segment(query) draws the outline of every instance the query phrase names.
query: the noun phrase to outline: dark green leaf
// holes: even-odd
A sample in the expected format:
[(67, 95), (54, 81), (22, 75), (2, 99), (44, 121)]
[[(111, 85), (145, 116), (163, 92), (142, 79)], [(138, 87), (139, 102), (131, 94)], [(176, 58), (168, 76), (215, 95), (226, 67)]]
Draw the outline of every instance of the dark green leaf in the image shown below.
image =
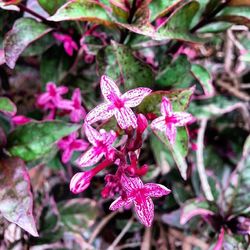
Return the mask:
[(57, 9), (67, 2), (67, 0), (55, 0), (51, 1), (43, 0), (38, 0), (39, 3), (41, 7), (51, 15), (53, 15), (57, 10)]
[(38, 236), (34, 219), (33, 214), (33, 199), (31, 191), (30, 180), (29, 175), (26, 168), (24, 163), (21, 159), (17, 158), (8, 158), (10, 159), (1, 160), (0, 163), (0, 212), (7, 220), (16, 224), (32, 235), (36, 237)]
[(75, 125), (62, 122), (58, 121), (46, 121), (44, 122), (32, 122), (18, 127), (9, 135), (8, 140), (8, 150), (11, 155), (19, 157), (26, 161), (36, 160), (40, 158), (44, 155), (50, 152), (52, 148), (54, 143), (63, 137), (79, 129), (79, 125)]

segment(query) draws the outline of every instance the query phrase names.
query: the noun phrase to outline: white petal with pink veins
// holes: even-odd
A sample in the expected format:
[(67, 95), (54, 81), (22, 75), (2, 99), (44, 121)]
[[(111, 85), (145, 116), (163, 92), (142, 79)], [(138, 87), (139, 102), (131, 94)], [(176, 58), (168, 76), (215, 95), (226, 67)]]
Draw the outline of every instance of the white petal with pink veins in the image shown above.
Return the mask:
[(136, 191), (134, 190), (141, 189), (143, 187), (143, 183), (139, 177), (129, 177), (124, 174), (121, 177), (121, 181), (123, 188), (127, 190), (129, 192)]
[(173, 115), (173, 116), (175, 119), (176, 120), (175, 123), (176, 126), (184, 126), (189, 123), (194, 121), (195, 119), (191, 114), (184, 112), (175, 112)]
[(122, 107), (124, 108), (116, 109), (115, 112), (115, 116), (118, 123), (121, 128), (124, 129), (131, 127), (136, 128), (137, 126), (137, 119), (135, 115), (131, 109), (126, 107)]
[(168, 115), (172, 114), (172, 105), (170, 101), (167, 97), (163, 97), (162, 99), (161, 106), (161, 114), (165, 116), (170, 116)]
[(175, 143), (177, 130), (174, 124), (170, 123), (168, 123), (167, 125), (166, 123), (166, 128), (165, 133), (169, 141), (172, 145)]
[(100, 87), (101, 87), (101, 91), (106, 101), (111, 102), (113, 102), (115, 99), (120, 97), (121, 95), (120, 91), (116, 84), (115, 83), (112, 79), (105, 75), (104, 74), (101, 78)]
[(131, 198), (129, 199), (125, 199), (123, 200), (121, 196), (119, 197), (110, 205), (109, 209), (113, 211), (114, 211), (124, 206), (126, 208), (131, 206), (132, 199)]
[(133, 107), (137, 106), (141, 103), (144, 98), (152, 92), (152, 90), (148, 88), (146, 88), (140, 87), (142, 88), (138, 88), (130, 90), (123, 94), (121, 98), (125, 101), (125, 106), (129, 107)]
[(95, 164), (101, 159), (104, 154), (105, 153), (97, 153), (94, 147), (92, 147), (82, 155), (76, 160), (77, 165), (81, 166), (79, 167), (84, 167), (91, 166)]
[(85, 123), (84, 126), (84, 130), (86, 137), (87, 135), (88, 140), (92, 145), (96, 146), (98, 144), (97, 142), (102, 140), (102, 135), (100, 133), (87, 123)]
[(102, 120), (106, 120), (113, 116), (114, 112), (114, 108), (113, 110), (111, 107), (112, 104), (108, 103), (104, 103), (97, 106), (87, 114), (86, 118), (86, 122), (90, 123), (91, 124), (97, 121)]
[(163, 132), (165, 132), (166, 128), (166, 126), (165, 117), (163, 116), (161, 116), (153, 120), (151, 124), (151, 128), (154, 130), (159, 130)]

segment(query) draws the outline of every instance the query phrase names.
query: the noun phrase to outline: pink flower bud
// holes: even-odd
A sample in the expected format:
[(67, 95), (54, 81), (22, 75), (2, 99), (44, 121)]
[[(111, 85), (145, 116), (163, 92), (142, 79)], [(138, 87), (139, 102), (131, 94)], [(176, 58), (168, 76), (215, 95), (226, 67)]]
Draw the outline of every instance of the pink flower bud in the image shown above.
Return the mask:
[(142, 134), (144, 132), (148, 125), (148, 122), (146, 118), (143, 114), (138, 114), (137, 119), (137, 123), (138, 127), (137, 128), (137, 132)]
[(72, 178), (70, 182), (70, 190), (75, 194), (77, 194), (84, 191), (85, 190), (89, 187), (91, 180), (94, 174), (94, 172), (92, 171), (86, 171), (88, 172), (83, 172), (75, 174)]
[(27, 117), (20, 115), (18, 116), (14, 116), (12, 119), (12, 123), (13, 121), (14, 125), (23, 125), (31, 121), (31, 119)]

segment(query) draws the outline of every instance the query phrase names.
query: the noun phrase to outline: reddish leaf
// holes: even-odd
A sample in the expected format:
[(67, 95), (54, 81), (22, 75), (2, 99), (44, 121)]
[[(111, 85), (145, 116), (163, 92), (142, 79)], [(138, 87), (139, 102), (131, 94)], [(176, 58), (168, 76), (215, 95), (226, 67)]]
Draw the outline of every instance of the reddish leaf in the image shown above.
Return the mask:
[(10, 159), (1, 160), (0, 163), (0, 211), (3, 216), (9, 221), (16, 224), (32, 235), (37, 237), (38, 235), (33, 214), (33, 199), (31, 191), (30, 179), (26, 168), (23, 161), (18, 158), (8, 158)]

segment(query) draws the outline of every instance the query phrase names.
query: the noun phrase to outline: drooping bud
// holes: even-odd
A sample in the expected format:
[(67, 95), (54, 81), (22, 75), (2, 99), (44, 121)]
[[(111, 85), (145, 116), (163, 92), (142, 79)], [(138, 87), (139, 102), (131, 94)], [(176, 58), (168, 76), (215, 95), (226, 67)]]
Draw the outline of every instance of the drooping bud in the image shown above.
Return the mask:
[(93, 177), (95, 173), (92, 171), (86, 171), (88, 172), (83, 172), (75, 174), (72, 178), (70, 182), (70, 191), (74, 193), (75, 194), (77, 194), (84, 191), (85, 190), (89, 187), (91, 180)]
[(143, 114), (138, 114), (137, 119), (137, 125), (138, 125), (137, 129), (137, 133), (143, 134), (142, 133), (144, 132), (148, 125), (148, 122), (146, 118)]

